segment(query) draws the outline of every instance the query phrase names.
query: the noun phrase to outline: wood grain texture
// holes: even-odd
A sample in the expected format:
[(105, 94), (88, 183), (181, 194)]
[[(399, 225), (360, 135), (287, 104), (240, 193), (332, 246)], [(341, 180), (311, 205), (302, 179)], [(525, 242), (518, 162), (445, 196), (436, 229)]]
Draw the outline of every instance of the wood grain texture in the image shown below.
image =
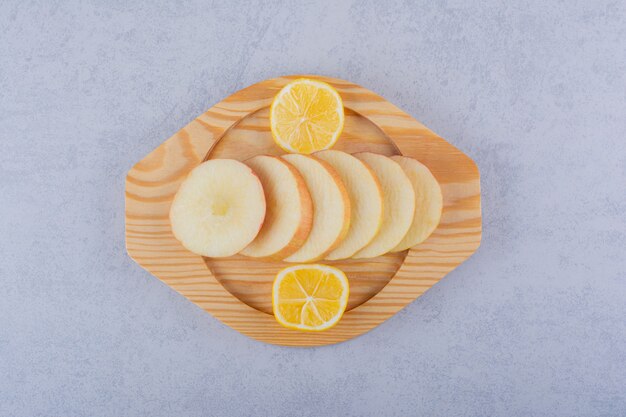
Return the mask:
[(395, 106), (369, 90), (343, 80), (316, 76), (305, 76), (328, 82), (340, 92), (346, 108), (345, 129), (334, 149), (350, 152), (369, 151), (388, 155), (401, 154), (416, 158), (430, 169), (441, 185), (444, 198), (444, 208), (440, 225), (425, 242), (407, 251), (373, 259), (324, 262), (344, 269), (350, 281), (351, 293), (348, 310), (337, 326), (322, 333), (304, 333), (280, 327), (271, 314), (271, 284), (276, 272), (286, 264), (261, 261), (239, 256), (221, 259), (205, 259), (186, 250), (171, 234), (168, 217), (170, 204), (180, 184), (189, 171), (204, 160), (214, 158), (231, 158), (243, 160), (258, 154), (280, 155), (285, 153), (272, 142), (268, 121), (269, 105), (276, 92), (290, 81), (303, 76), (287, 76), (261, 82), (233, 94), (195, 119), (135, 165), (128, 174), (126, 182), (126, 242), (128, 253), (137, 263), (221, 321), (244, 334), (267, 343), (294, 346), (314, 346), (340, 342), (364, 333), (381, 323), (418, 297), (476, 251), (481, 240), (481, 215), (479, 171), (470, 158)]

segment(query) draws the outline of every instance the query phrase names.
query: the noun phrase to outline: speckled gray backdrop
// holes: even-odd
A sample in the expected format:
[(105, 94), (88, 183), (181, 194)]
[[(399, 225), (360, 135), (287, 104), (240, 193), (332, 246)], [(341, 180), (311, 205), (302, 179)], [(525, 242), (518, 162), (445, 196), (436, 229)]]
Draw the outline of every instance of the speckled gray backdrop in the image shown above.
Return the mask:
[[(626, 8), (625, 1), (501, 1), (345, 2), (203, 2), (51, 1), (4, 1), (0, 10), (0, 416), (625, 416), (626, 412)], [(369, 334), (335, 346), (310, 349), (281, 348), (253, 341), (216, 321), (133, 263), (124, 252), (124, 176), (131, 165), (200, 113), (224, 97), (258, 80), (290, 73), (318, 73), (347, 79), (380, 93), (473, 157), (482, 173), (484, 232), (480, 251), (421, 298)]]

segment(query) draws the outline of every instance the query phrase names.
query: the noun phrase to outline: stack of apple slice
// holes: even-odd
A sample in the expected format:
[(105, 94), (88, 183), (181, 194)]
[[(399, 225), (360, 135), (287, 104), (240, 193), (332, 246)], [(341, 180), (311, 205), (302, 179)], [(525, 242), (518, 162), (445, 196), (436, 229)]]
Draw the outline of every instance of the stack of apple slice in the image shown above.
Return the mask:
[(194, 169), (180, 187), (169, 212), (173, 234), (190, 251), (208, 257), (224, 257), (240, 253), (250, 257), (298, 263), (351, 258), (372, 258), (391, 252), (403, 251), (422, 242), (434, 231), (440, 220), (443, 202), (440, 186), (428, 168), (412, 158), (401, 156), (389, 157), (367, 152), (351, 154), (334, 150), (324, 150), (310, 155), (290, 154), (280, 157), (260, 155), (243, 162), (222, 159), (210, 160)]

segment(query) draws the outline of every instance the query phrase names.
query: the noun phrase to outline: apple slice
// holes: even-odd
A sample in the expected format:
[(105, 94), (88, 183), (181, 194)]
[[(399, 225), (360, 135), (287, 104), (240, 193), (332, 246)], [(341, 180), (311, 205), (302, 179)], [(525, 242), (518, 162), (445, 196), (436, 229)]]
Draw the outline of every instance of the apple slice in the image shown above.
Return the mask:
[(383, 215), (383, 196), (380, 184), (374, 173), (364, 162), (345, 152), (333, 150), (323, 150), (313, 155), (327, 162), (335, 169), (346, 187), (350, 199), (351, 211), (350, 225), (347, 235), (337, 248), (326, 255), (325, 260), (335, 260), (349, 258), (372, 241), (378, 232), (382, 223)]
[(379, 232), (369, 244), (355, 254), (353, 258), (369, 258), (383, 255), (397, 246), (407, 233), (413, 220), (415, 209), (415, 194), (410, 181), (399, 164), (388, 157), (382, 155), (366, 152), (353, 154), (359, 159), (367, 164), (374, 171), (380, 182), (383, 190), (383, 196), (384, 214), (382, 224)]
[(264, 258), (276, 260), (281, 260), (292, 254), (302, 246), (308, 236), (311, 229), (313, 217), (313, 210), (312, 201), (307, 187), (300, 173), (290, 164), (279, 157), (263, 155), (258, 155), (244, 162), (257, 174), (263, 186), (267, 207), (265, 220), (257, 237), (240, 253), (250, 257)]
[(350, 219), (350, 203), (347, 191), (338, 174), (328, 163), (311, 156), (299, 154), (289, 154), (281, 157), (293, 165), (302, 175), (310, 193), (313, 204), (313, 223), (310, 234), (302, 247), (284, 260), (288, 262), (311, 262), (321, 259), (327, 254), (338, 246), (348, 231)]
[(428, 238), (438, 225), (441, 218), (443, 203), (443, 199), (440, 186), (437, 181), (428, 168), (416, 160), (405, 156), (394, 156), (390, 158), (399, 164), (411, 182), (415, 193), (416, 201), (416, 205), (414, 218), (408, 232), (397, 246), (391, 251), (395, 252), (402, 251), (421, 243)]
[(266, 204), (263, 189), (259, 179), (248, 166), (236, 160), (222, 159), (215, 159), (204, 162), (191, 171), (178, 190), (170, 209), (170, 221), (173, 234), (185, 248), (199, 255), (210, 257), (224, 257), (236, 254), (243, 249), (255, 238), (263, 223), (266, 210)]

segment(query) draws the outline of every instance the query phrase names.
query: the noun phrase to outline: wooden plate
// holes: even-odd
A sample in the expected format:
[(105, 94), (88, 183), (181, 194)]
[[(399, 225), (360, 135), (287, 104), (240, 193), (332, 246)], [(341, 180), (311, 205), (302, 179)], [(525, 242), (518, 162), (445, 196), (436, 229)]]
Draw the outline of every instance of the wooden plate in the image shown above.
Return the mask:
[(129, 171), (126, 181), (126, 245), (129, 254), (137, 263), (193, 302), (226, 324), (246, 335), (269, 343), (293, 346), (313, 346), (341, 342), (366, 332), (381, 323), (418, 297), (476, 251), (481, 240), (481, 214), (479, 172), (474, 162), (459, 150), (383, 98), (360, 86), (339, 79), (306, 75), (333, 85), (341, 95), (347, 112), (344, 130), (334, 149), (350, 152), (369, 151), (387, 155), (402, 154), (416, 158), (430, 169), (441, 185), (444, 199), (443, 215), (439, 226), (427, 241), (407, 251), (371, 259), (325, 262), (343, 269), (351, 283), (348, 310), (338, 325), (328, 331), (317, 333), (298, 332), (281, 327), (271, 315), (271, 285), (277, 272), (288, 264), (277, 262), (264, 262), (241, 256), (220, 259), (204, 258), (187, 251), (171, 234), (168, 215), (171, 202), (180, 184), (190, 170), (206, 159), (229, 158), (244, 160), (258, 154), (280, 155), (285, 153), (273, 143), (269, 127), (269, 106), (275, 94), (289, 81), (304, 76), (287, 76), (264, 81), (239, 91), (217, 104), (194, 120), (140, 161)]

